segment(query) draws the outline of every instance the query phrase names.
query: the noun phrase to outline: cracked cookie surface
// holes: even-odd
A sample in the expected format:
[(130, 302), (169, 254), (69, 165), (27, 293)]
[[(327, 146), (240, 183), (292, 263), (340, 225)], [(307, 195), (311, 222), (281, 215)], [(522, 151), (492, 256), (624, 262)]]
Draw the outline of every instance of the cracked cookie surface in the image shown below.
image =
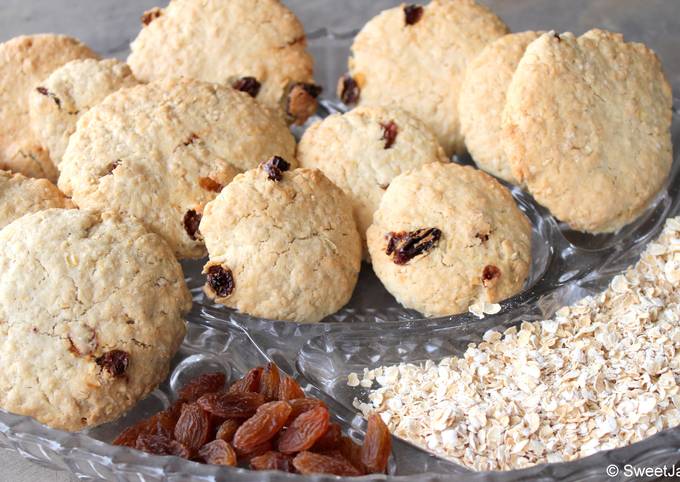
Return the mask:
[(112, 92), (138, 84), (127, 65), (115, 59), (82, 59), (72, 61), (55, 70), (46, 78), (41, 80), (36, 88), (30, 91), (29, 100), (30, 120), (33, 133), (48, 153), (53, 163), (58, 167), (62, 158), (70, 137), (75, 130), (77, 121), (82, 115)]
[(0, 118), (0, 169), (23, 173), (28, 176), (46, 178), (56, 182), (58, 173), (47, 152), (40, 144), (30, 128), (28, 94), (54, 70), (72, 60), (83, 58), (93, 58), (97, 56), (85, 45), (73, 38), (59, 35), (41, 34), (42, 35), (20, 36), (0, 44)]
[(59, 186), (80, 208), (98, 211), (111, 210), (136, 217), (150, 230), (163, 236), (179, 258), (201, 258), (205, 253), (205, 248), (196, 230), (202, 209), (238, 172), (254, 167), (275, 154), (294, 161), (295, 140), (284, 122), (245, 93), (223, 86), (191, 80), (167, 80), (120, 90), (112, 94), (81, 117), (60, 166)]
[(246, 89), (255, 94), (257, 100), (278, 111), (292, 110), (292, 120), (302, 123), (316, 109), (316, 98), (302, 89), (290, 90), (295, 83), (313, 84), (313, 59), (306, 49), (306, 39), (303, 26), (294, 14), (278, 0), (172, 0), (166, 9), (155, 9), (145, 14), (141, 32), (132, 44), (128, 61), (137, 79), (148, 81), (171, 77), (185, 77), (243, 87), (256, 81), (259, 87)]
[(530, 193), (555, 216), (577, 230), (596, 233), (616, 231), (637, 218), (664, 185), (672, 165), (671, 127), (672, 103), (671, 90), (657, 56), (643, 44), (625, 42), (622, 35), (595, 29), (582, 35), (546, 33), (529, 45), (519, 64), (508, 89), (502, 122), (502, 142), (515, 177), (526, 185)]
[(396, 105), (415, 115), (428, 125), (435, 133), (448, 155), (464, 152), (464, 147), (460, 131), (458, 112), (458, 98), (466, 66), (482, 49), (485, 45), (508, 32), (506, 25), (489, 9), (470, 0), (435, 0), (417, 10), (421, 14), (407, 16), (404, 5), (384, 11), (369, 21), (357, 35), (352, 46), (352, 55), (349, 60), (349, 73), (359, 86), (359, 105)]
[(343, 115), (334, 114), (311, 126), (304, 134), (298, 146), (298, 160), (301, 166), (320, 169), (328, 178), (345, 192), (350, 199), (364, 247), (364, 259), (368, 258), (365, 235), (382, 196), (394, 177), (404, 172), (431, 162), (449, 162), (435, 135), (419, 120), (401, 109), (377, 107), (359, 107)]
[(28, 178), (21, 174), (14, 174), (7, 171), (0, 171), (0, 229), (17, 219), (27, 214), (51, 208), (73, 208), (71, 201), (54, 185), (46, 179)]
[(191, 298), (185, 284), (182, 271), (171, 250), (160, 237), (147, 231), (136, 221), (75, 210), (50, 209), (22, 217), (0, 230), (0, 365), (0, 406), (8, 411), (33, 417), (51, 427), (74, 431), (116, 419), (157, 386), (167, 375), (170, 361), (182, 341), (186, 329), (183, 316), (191, 307)]
[[(250, 315), (270, 319), (304, 322), (316, 322), (340, 309), (350, 299), (357, 280), (361, 262), (361, 244), (347, 196), (318, 170), (303, 168), (283, 173), (279, 181), (273, 180), (263, 168), (256, 168), (236, 177), (217, 198), (206, 206), (200, 229), (204, 236), (210, 259), (203, 271), (210, 276), (221, 275), (220, 281), (206, 284), (206, 292), (220, 303)], [(219, 296), (216, 289), (226, 296)]]
[(368, 245), (374, 270), (389, 292), (405, 307), (415, 309), (428, 316), (445, 316), (465, 312), (474, 301), (497, 302), (518, 293), (522, 288), (528, 275), (531, 263), (531, 224), (517, 206), (510, 192), (491, 176), (475, 168), (454, 164), (432, 163), (395, 178), (383, 196), (367, 234)]
[(506, 93), (514, 72), (528, 45), (542, 34), (542, 32), (528, 31), (506, 35), (489, 44), (470, 63), (466, 69), (458, 106), (462, 133), (466, 147), (473, 158), (477, 166), (493, 175), (513, 184), (519, 184), (512, 173), (511, 167), (505, 155), (501, 140), (501, 118), (506, 99)]

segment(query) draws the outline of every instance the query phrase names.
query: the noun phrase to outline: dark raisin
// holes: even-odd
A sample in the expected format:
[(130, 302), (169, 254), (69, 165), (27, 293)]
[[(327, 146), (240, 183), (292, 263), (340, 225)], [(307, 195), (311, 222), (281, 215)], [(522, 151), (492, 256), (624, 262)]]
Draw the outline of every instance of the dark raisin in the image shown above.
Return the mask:
[(254, 77), (250, 76), (246, 76), (239, 79), (232, 84), (232, 87), (237, 90), (249, 94), (252, 98), (256, 98), (261, 88), (260, 82)]
[(436, 246), (441, 236), (441, 231), (437, 228), (423, 228), (415, 231), (409, 232), (390, 233), (386, 250), (386, 254), (392, 257), (394, 263), (400, 265), (406, 264), (415, 257), (428, 251)]
[(221, 372), (210, 372), (198, 376), (182, 386), (178, 393), (179, 399), (190, 402), (194, 401), (206, 394), (210, 393), (217, 392), (223, 389), (226, 381), (226, 375)]
[(251, 470), (275, 470), (287, 472), (293, 472), (294, 470), (292, 464), (293, 457), (274, 451), (269, 451), (261, 455), (254, 457), (250, 460), (250, 466)]
[(229, 387), (228, 392), (232, 393), (247, 392), (258, 392), (260, 384), (260, 378), (263, 371), (263, 367), (257, 367), (252, 369), (243, 377), (235, 382)]
[(197, 140), (199, 139), (199, 136), (197, 134), (193, 133), (191, 133), (189, 137), (183, 142), (183, 144), (185, 147), (191, 145)]
[(142, 434), (137, 438), (135, 446), (137, 449), (155, 455), (172, 455), (184, 458), (189, 458), (190, 454), (189, 450), (181, 443), (165, 436), (161, 435), (150, 435)]
[(389, 121), (388, 123), (382, 123), (380, 124), (382, 128), (383, 132), (382, 140), (384, 140), (384, 149), (388, 149), (392, 147), (395, 141), (398, 134), (398, 128), (397, 124), (393, 121)]
[(483, 243), (488, 241), (489, 239), (489, 233), (478, 233), (474, 236), (478, 239)]
[(559, 34), (555, 32), (556, 33), (553, 33), (554, 38), (556, 38), (558, 42), (561, 42), (561, 38)]
[(360, 88), (358, 84), (354, 78), (349, 74), (345, 74), (340, 78), (338, 88), (339, 96), (342, 102), (347, 105), (352, 105), (357, 103), (360, 97)]
[(259, 391), (265, 397), (267, 401), (273, 401), (278, 399), (281, 376), (278, 366), (274, 362), (269, 362), (264, 368), (260, 376)]
[(57, 106), (57, 107), (61, 109), (61, 101), (54, 93), (50, 92), (47, 88), (40, 86), (36, 88), (36, 91), (42, 95), (50, 97), (54, 101)]
[(209, 441), (211, 424), (209, 415), (197, 404), (188, 404), (183, 406), (181, 413), (174, 428), (174, 438), (194, 453), (205, 444)]
[(216, 295), (223, 298), (228, 296), (233, 292), (235, 285), (233, 275), (230, 269), (219, 265), (213, 265), (208, 268), (207, 279), (209, 285)]
[(322, 87), (309, 83), (295, 83), (290, 86), (286, 100), (286, 112), (290, 117), (294, 121), (298, 124), (304, 123), (304, 121), (315, 113), (318, 105), (317, 100), (322, 91)]
[(269, 179), (276, 182), (281, 181), (283, 176), (283, 172), (287, 172), (290, 168), (290, 164), (282, 158), (278, 156), (275, 156), (270, 159), (261, 165), (263, 169), (267, 174)]
[(149, 10), (145, 12), (144, 13), (141, 18), (141, 21), (143, 25), (148, 26), (152, 21), (156, 19), (162, 15), (162, 9), (161, 9), (157, 7)]
[(109, 163), (104, 174), (105, 175), (110, 175), (114, 172), (117, 167), (119, 167), (122, 162), (119, 158), (116, 161)]
[(106, 370), (115, 378), (123, 377), (129, 365), (129, 356), (127, 352), (120, 350), (113, 350), (103, 354), (102, 356), (96, 358), (95, 361), (99, 366)]
[(208, 191), (219, 193), (223, 189), (223, 185), (209, 177), (199, 177), (199, 186), (204, 189)]
[(483, 285), (486, 287), (490, 286), (493, 282), (501, 276), (501, 270), (497, 267), (493, 265), (488, 265), (483, 268), (482, 279)]
[(419, 21), (422, 17), (423, 13), (423, 7), (416, 5), (408, 5), (404, 7), (405, 21), (406, 25), (413, 25)]
[(196, 212), (195, 210), (191, 209), (186, 212), (183, 221), (184, 226), (187, 233), (192, 240), (196, 240), (196, 234), (198, 231), (202, 216), (201, 214)]
[(205, 411), (223, 419), (236, 418), (248, 418), (252, 416), (256, 413), (257, 408), (265, 403), (265, 398), (262, 394), (249, 392), (237, 393), (226, 393), (209, 393), (204, 395), (198, 399), (197, 404)]

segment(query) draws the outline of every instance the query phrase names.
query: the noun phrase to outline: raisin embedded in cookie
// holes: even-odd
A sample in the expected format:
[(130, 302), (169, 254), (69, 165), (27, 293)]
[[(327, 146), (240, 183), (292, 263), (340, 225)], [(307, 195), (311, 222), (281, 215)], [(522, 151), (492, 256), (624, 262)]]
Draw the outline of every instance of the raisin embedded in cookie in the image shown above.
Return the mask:
[(464, 137), (465, 145), (478, 167), (510, 183), (520, 184), (512, 174), (511, 167), (505, 155), (501, 140), (501, 116), (505, 103), (507, 90), (518, 63), (522, 57), (527, 46), (543, 33), (528, 31), (504, 36), (487, 45), (478, 56), (474, 58), (467, 68), (459, 99), (459, 114), (461, 126), (461, 132)]
[(0, 231), (0, 395), (0, 407), (11, 412), (36, 418), (40, 422), (55, 428), (74, 431), (115, 420), (152, 391), (167, 375), (170, 363), (184, 336), (186, 329), (183, 317), (191, 305), (191, 298), (184, 281), (182, 270), (168, 245), (158, 236), (147, 231), (135, 220), (77, 210), (50, 209), (22, 217)]
[(432, 163), (396, 177), (383, 196), (367, 234), (368, 245), (374, 270), (389, 292), (405, 307), (415, 309), (428, 316), (445, 316), (465, 312), (471, 304), (478, 301), (497, 302), (516, 294), (521, 290), (528, 275), (531, 263), (531, 224), (519, 209), (509, 191), (496, 180), (482, 171), (456, 164)]
[(225, 86), (192, 80), (166, 80), (120, 90), (110, 95), (83, 116), (70, 140), (60, 167), (59, 187), (81, 208), (99, 211), (110, 210), (136, 217), (150, 230), (163, 236), (180, 258), (200, 258), (206, 254), (198, 226), (203, 206), (216, 197), (222, 188), (239, 172), (256, 166), (264, 159), (279, 155), (294, 163), (295, 141), (284, 121), (248, 95)]
[(35, 136), (48, 151), (50, 157), (58, 168), (71, 135), (75, 131), (77, 120), (91, 108), (111, 93), (126, 87), (131, 87), (138, 84), (127, 65), (115, 59), (97, 60), (92, 58), (72, 61), (57, 69), (39, 83), (29, 94), (30, 122)]
[(312, 126), (305, 132), (298, 146), (298, 160), (302, 167), (317, 168), (346, 193), (350, 199), (364, 247), (364, 259), (368, 258), (365, 242), (365, 232), (370, 225), (381, 198), (394, 177), (404, 172), (431, 162), (447, 162), (446, 156), (435, 136), (422, 122), (400, 109), (377, 107), (359, 107), (343, 115), (335, 114)]
[(204, 269), (206, 277), (206, 292), (219, 303), (256, 317), (299, 322), (317, 322), (338, 310), (349, 301), (356, 283), (361, 263), (361, 241), (355, 225), (349, 198), (317, 169), (288, 170), (282, 159), (272, 158), (262, 163), (259, 167), (236, 177), (217, 198), (206, 206), (200, 226), (209, 254), (209, 260)]
[(28, 176), (47, 178), (55, 182), (58, 173), (47, 152), (35, 137), (31, 129), (29, 119), (29, 93), (54, 70), (72, 60), (84, 58), (93, 58), (97, 55), (76, 39), (59, 35), (44, 34), (18, 37), (0, 44), (0, 123), (0, 169), (23, 173)]
[(148, 81), (171, 77), (186, 77), (229, 85), (250, 95), (271, 108), (283, 113), (287, 121), (301, 124), (316, 111), (320, 89), (313, 81), (313, 58), (306, 49), (306, 38), (303, 26), (294, 14), (278, 0), (172, 0), (166, 9), (154, 9), (143, 16), (143, 28), (132, 45), (128, 61), (137, 79)]
[(672, 100), (671, 89), (656, 55), (643, 44), (625, 42), (622, 35), (600, 30), (592, 30), (577, 38), (572, 34), (546, 33), (530, 44), (520, 62), (509, 86), (502, 121), (502, 142), (515, 177), (526, 186), (535, 199), (550, 210), (553, 215), (577, 230), (596, 233), (616, 231), (636, 219), (662, 188), (669, 174), (672, 162), (671, 134)]
[(509, 29), (493, 12), (471, 0), (434, 0), (426, 6), (404, 5), (384, 11), (369, 21), (358, 34), (353, 42), (348, 75), (340, 80), (338, 94), (343, 101), (360, 105), (396, 105), (417, 116), (433, 130), (448, 155), (464, 152), (464, 147), (459, 127), (458, 98), (466, 66), (488, 43), (506, 34)]
[(72, 208), (72, 203), (56, 186), (46, 179), (28, 178), (19, 173), (13, 174), (7, 171), (0, 171), (0, 229), (17, 219), (27, 214), (51, 208)]

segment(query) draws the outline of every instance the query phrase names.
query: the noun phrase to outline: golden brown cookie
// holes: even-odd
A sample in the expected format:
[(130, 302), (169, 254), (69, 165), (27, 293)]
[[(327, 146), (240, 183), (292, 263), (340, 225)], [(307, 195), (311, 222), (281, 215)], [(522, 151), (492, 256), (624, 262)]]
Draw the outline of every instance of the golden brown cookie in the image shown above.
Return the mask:
[(289, 121), (301, 124), (316, 111), (317, 98), (322, 90), (313, 81), (313, 59), (306, 49), (306, 38), (303, 26), (294, 14), (278, 0), (172, 0), (166, 9), (155, 8), (143, 16), (143, 27), (137, 38), (131, 45), (131, 52), (128, 61), (136, 77), (145, 82), (170, 77), (185, 77), (232, 86), (248, 93), (264, 104), (284, 114)]
[(415, 309), (428, 316), (444, 316), (465, 312), (473, 302), (498, 302), (519, 292), (525, 283), (531, 264), (531, 226), (526, 217), (518, 208), (510, 192), (496, 180), (482, 171), (452, 163), (432, 163), (395, 178), (383, 196), (367, 234), (368, 245), (374, 270), (389, 292), (405, 307)]
[(546, 33), (528, 46), (511, 81), (503, 114), (503, 145), (515, 177), (526, 186), (535, 199), (550, 210), (553, 215), (577, 230), (596, 233), (616, 231), (635, 219), (659, 192), (667, 179), (673, 161), (670, 131), (672, 98), (671, 90), (656, 54), (641, 43), (625, 43), (622, 35), (601, 30), (592, 30), (577, 38), (572, 34)]
[(57, 170), (46, 151), (35, 137), (30, 126), (28, 97), (31, 91), (39, 87), (38, 83), (45, 79), (52, 71), (72, 60), (84, 58), (93, 58), (97, 56), (85, 45), (73, 38), (59, 35), (44, 34), (18, 37), (0, 44), (0, 117), (0, 169), (19, 172), (32, 177), (44, 177), (56, 182)]

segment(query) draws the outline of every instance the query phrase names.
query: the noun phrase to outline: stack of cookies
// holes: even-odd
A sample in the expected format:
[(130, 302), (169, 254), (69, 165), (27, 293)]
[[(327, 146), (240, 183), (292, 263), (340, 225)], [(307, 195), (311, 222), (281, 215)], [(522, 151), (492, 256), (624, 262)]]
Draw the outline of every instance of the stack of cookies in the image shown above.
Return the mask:
[[(531, 269), (532, 226), (503, 182), (519, 185), (570, 227), (593, 233), (615, 231), (634, 220), (661, 190), (671, 166), (670, 89), (655, 55), (643, 45), (626, 43), (620, 35), (597, 30), (582, 35), (529, 32), (513, 34), (493, 12), (471, 0), (434, 0), (426, 6), (406, 5), (384, 11), (366, 24), (354, 41), (348, 74), (339, 79), (338, 96), (353, 109), (309, 125), (298, 145), (288, 126), (305, 123), (316, 111), (321, 88), (315, 83), (303, 25), (279, 0), (172, 0), (167, 8), (147, 11), (127, 62), (101, 58), (76, 39), (55, 35), (22, 36), (0, 45), (0, 119), (5, 127), (0, 136), (0, 352), (5, 368), (0, 376), (0, 408), (34, 416), (51, 426), (74, 430), (116, 419), (162, 380), (185, 331), (184, 317), (191, 304), (178, 259), (205, 259), (206, 293), (218, 303), (256, 317), (306, 323), (320, 321), (342, 308), (353, 295), (363, 259), (400, 303), (431, 317), (461, 314), (478, 302), (497, 303), (522, 291)], [(450, 162), (468, 150), (481, 170)], [(68, 382), (50, 375), (56, 366)]]

